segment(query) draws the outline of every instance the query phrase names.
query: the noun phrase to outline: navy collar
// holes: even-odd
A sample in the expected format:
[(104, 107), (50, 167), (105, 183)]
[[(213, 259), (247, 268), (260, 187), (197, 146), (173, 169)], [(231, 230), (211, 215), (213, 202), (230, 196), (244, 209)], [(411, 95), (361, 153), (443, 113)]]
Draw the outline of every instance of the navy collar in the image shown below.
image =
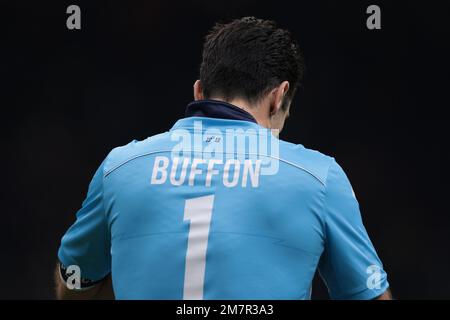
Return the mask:
[(186, 108), (185, 113), (186, 117), (203, 117), (236, 120), (250, 121), (251, 122), (257, 123), (256, 119), (252, 115), (246, 111), (236, 106), (226, 102), (214, 100), (198, 100), (190, 103)]

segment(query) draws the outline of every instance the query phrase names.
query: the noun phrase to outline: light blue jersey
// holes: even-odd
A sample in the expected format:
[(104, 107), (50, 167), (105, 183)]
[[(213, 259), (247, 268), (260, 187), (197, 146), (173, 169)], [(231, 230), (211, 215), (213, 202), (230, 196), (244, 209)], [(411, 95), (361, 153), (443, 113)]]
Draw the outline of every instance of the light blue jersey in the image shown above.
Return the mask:
[(111, 273), (115, 295), (119, 299), (310, 299), (313, 276), (318, 269), (333, 299), (372, 299), (382, 294), (388, 287), (387, 276), (362, 223), (358, 203), (346, 175), (333, 158), (297, 145), (279, 140), (253, 121), (224, 119), (194, 116), (179, 120), (170, 131), (112, 150), (95, 173), (85, 200), (75, 222), (62, 239), (58, 255), (62, 265), (79, 265), (83, 279), (99, 280)]

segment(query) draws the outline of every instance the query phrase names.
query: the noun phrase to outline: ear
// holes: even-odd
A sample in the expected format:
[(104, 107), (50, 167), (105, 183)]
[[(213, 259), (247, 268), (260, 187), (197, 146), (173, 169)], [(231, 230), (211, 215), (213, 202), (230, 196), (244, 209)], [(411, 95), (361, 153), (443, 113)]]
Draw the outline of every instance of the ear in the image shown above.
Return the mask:
[(290, 86), (288, 81), (283, 81), (278, 87), (274, 88), (271, 92), (272, 100), (271, 98), (270, 109), (270, 116), (272, 116), (276, 114), (281, 109), (285, 96), (288, 91)]
[(202, 85), (200, 80), (196, 80), (194, 84), (193, 91), (194, 96), (194, 100), (202, 100), (204, 99)]

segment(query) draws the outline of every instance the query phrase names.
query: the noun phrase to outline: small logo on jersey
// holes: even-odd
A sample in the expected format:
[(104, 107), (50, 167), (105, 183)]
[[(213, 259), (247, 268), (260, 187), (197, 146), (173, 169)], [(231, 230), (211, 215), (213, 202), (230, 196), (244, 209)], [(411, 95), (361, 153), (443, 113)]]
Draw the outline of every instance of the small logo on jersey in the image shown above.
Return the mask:
[(211, 136), (207, 136), (205, 140), (206, 143), (210, 143), (213, 142), (217, 143), (221, 141), (221, 137)]
[(172, 149), (172, 159), (179, 158), (189, 158), (192, 163), (196, 159), (203, 159), (207, 161), (214, 159), (222, 162), (223, 166), (227, 164), (229, 160), (236, 160), (241, 164), (245, 164), (248, 159), (255, 165), (258, 161), (261, 165), (260, 175), (273, 175), (278, 173), (279, 165), (279, 145), (278, 132), (275, 130), (249, 128), (245, 130), (242, 128), (221, 130), (210, 126), (206, 129), (203, 128), (202, 120), (194, 121), (193, 130), (177, 129), (171, 131), (171, 140), (177, 142)]

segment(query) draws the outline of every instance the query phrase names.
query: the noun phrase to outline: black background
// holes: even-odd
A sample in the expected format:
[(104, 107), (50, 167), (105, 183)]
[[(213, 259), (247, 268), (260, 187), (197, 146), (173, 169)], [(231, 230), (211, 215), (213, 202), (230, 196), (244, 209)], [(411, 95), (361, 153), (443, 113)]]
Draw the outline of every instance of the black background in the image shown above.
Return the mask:
[[(111, 148), (168, 130), (178, 118), (183, 117), (185, 105), (192, 100), (192, 84), (197, 79), (203, 37), (214, 22), (249, 15), (272, 19), (295, 34), (306, 56), (307, 72), (304, 90), (298, 93), (282, 138), (335, 157), (348, 174), (360, 203), (366, 227), (387, 271), (394, 295), (399, 299), (418, 298), (450, 298), (450, 236), (450, 219), (447, 205), (448, 187), (447, 117), (449, 82), (450, 12), (443, 2), (381, 1), (271, 1), (241, 0), (217, 1), (201, 0), (180, 2), (154, 0), (150, 1), (49, 1), (9, 2), (1, 5), (1, 59), (2, 165), (0, 239), (0, 298), (53, 298), (52, 275), (60, 238), (73, 221), (94, 172)], [(70, 31), (66, 27), (66, 7), (71, 4), (80, 5), (82, 13), (82, 29)], [(366, 7), (377, 3), (382, 9), (382, 30), (366, 29)], [(317, 279), (313, 292), (313, 298), (327, 298), (326, 287)]]

